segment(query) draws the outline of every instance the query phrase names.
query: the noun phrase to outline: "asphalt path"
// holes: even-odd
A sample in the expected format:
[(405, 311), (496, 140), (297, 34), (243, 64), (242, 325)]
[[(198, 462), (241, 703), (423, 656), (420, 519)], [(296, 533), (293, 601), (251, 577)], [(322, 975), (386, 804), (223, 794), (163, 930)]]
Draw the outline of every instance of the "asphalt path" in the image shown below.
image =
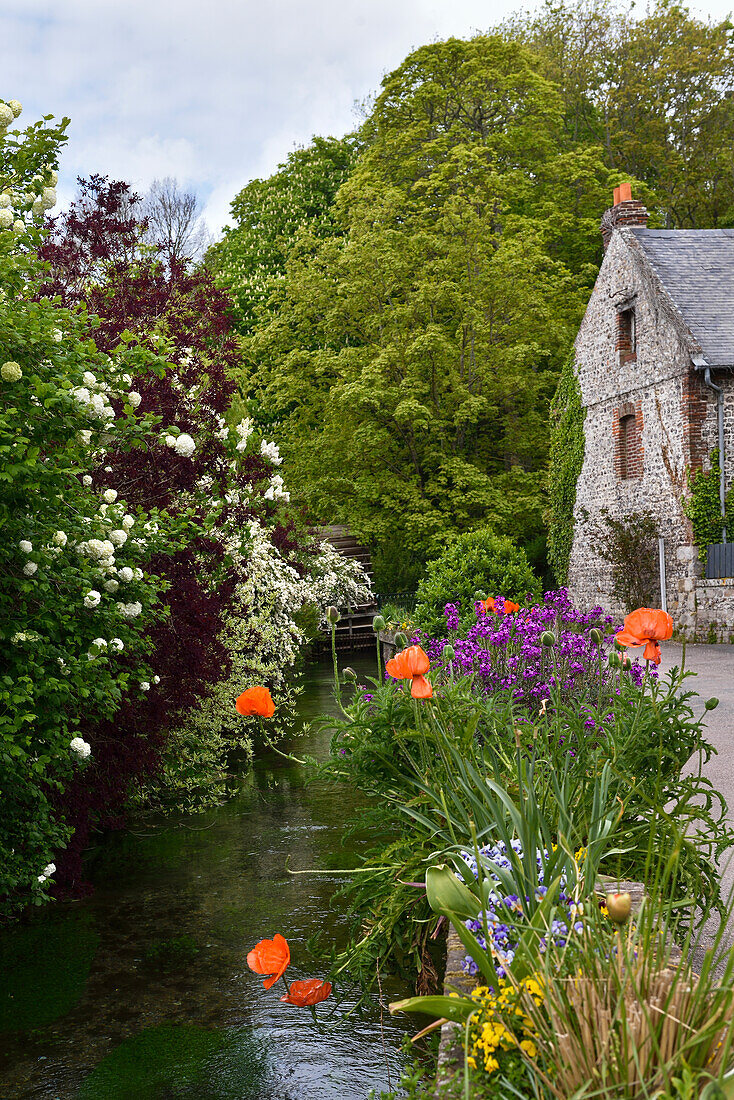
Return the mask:
[[(662, 674), (676, 665), (696, 674), (686, 679), (684, 689), (696, 691), (698, 698), (692, 701), (694, 712), (698, 715), (704, 714), (704, 702), (711, 697), (719, 698), (718, 708), (705, 713), (706, 735), (717, 751), (704, 768), (704, 773), (726, 800), (729, 808), (729, 823), (734, 825), (734, 645), (718, 644), (688, 644), (684, 646), (678, 643), (666, 642), (661, 645), (663, 655), (660, 668)], [(725, 898), (734, 890), (734, 850), (723, 857), (721, 864), (723, 894)], [(708, 922), (708, 939), (715, 934), (715, 922)], [(728, 940), (734, 943), (734, 928), (730, 923)], [(630, 655), (641, 658), (642, 650), (630, 649)]]

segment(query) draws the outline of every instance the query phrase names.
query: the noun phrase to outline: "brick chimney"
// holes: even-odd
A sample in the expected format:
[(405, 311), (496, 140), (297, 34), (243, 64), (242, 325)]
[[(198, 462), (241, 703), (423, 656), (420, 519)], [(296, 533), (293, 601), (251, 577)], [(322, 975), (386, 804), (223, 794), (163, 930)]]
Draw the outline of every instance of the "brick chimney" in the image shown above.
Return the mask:
[(614, 189), (614, 205), (605, 211), (601, 220), (601, 231), (605, 252), (607, 248), (614, 230), (630, 226), (637, 226), (646, 227), (648, 219), (648, 213), (644, 205), (638, 200), (633, 199), (631, 193), (631, 185), (628, 181)]

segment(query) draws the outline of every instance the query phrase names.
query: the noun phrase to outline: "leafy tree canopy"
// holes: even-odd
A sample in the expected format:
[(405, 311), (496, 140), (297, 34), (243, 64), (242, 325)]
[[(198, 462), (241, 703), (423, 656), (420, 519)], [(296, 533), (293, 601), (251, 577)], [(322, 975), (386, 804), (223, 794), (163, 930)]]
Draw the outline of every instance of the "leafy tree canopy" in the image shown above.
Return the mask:
[(541, 59), (541, 71), (558, 85), (564, 100), (564, 128), (568, 141), (593, 141), (603, 146), (607, 165), (643, 182), (650, 190), (660, 223), (672, 227), (727, 227), (734, 218), (734, 96), (734, 26), (729, 19), (718, 22), (695, 19), (683, 4), (660, 0), (641, 18), (637, 18), (632, 4), (625, 10), (609, 0), (548, 0), (539, 14), (511, 19), (503, 29), (510, 39), (526, 42)]
[(231, 205), (235, 226), (226, 230), (223, 239), (211, 248), (207, 255), (207, 263), (231, 292), (236, 307), (238, 324), (246, 333), (262, 317), (271, 294), (283, 276), (287, 254), (298, 231), (304, 226), (316, 238), (328, 237), (336, 231), (331, 209), (338, 188), (347, 177), (355, 159), (358, 143), (355, 137), (348, 135), (342, 139), (316, 137), (309, 147), (295, 150), (271, 178), (253, 180), (236, 196)]
[[(265, 415), (276, 418), (300, 473), (301, 494), (320, 520), (343, 519), (376, 547), (396, 546), (396, 557), (434, 555), (448, 529), (463, 530), (488, 522), (517, 538), (530, 539), (539, 529), (547, 439), (546, 412), (562, 358), (579, 317), (597, 246), (598, 212), (610, 187), (600, 153), (560, 147), (563, 101), (524, 46), (495, 36), (435, 44), (417, 50), (387, 79), (364, 128), (366, 147), (337, 196), (332, 215), (342, 232), (319, 242), (304, 230), (288, 257), (277, 312), (253, 332), (247, 346), (251, 386), (258, 391)], [(572, 256), (564, 238), (571, 225), (576, 246)]]

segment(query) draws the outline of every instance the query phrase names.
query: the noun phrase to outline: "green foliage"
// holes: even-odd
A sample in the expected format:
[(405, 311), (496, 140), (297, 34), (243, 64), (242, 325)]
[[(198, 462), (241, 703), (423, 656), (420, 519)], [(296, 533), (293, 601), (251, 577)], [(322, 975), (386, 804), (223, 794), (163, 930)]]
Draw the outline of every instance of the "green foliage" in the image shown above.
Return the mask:
[(725, 517), (722, 522), (720, 494), (720, 463), (718, 450), (713, 450), (710, 457), (710, 465), (708, 470), (688, 471), (688, 485), (690, 493), (683, 506), (684, 512), (691, 522), (694, 541), (702, 561), (706, 561), (708, 544), (721, 542), (723, 526), (731, 524), (731, 516), (734, 511), (734, 487), (730, 488), (725, 501)]
[(319, 242), (299, 239), (289, 251), (278, 297), (246, 342), (247, 388), (256, 392), (263, 414), (275, 419), (284, 445), (299, 474), (299, 494), (321, 521), (343, 520), (373, 549), (378, 589), (408, 590), (418, 578), (420, 561), (441, 551), (447, 532), (489, 524), (522, 542), (540, 534), (547, 438), (546, 411), (572, 334), (580, 317), (594, 255), (579, 243), (568, 262), (558, 257), (558, 241), (581, 218), (596, 217), (609, 176), (596, 152), (559, 151), (560, 97), (525, 49), (494, 36), (422, 46), (388, 77), (362, 132), (364, 148), (336, 198), (333, 215), (342, 233)]
[(598, 554), (612, 566), (612, 595), (630, 612), (640, 607), (654, 607), (660, 604), (660, 583), (658, 545), (659, 530), (657, 520), (653, 513), (645, 511), (633, 512), (621, 518), (612, 517), (606, 509), (602, 509), (602, 524), (597, 535)]
[(548, 480), (548, 503), (545, 515), (548, 528), (548, 558), (558, 585), (567, 583), (574, 528), (574, 510), (577, 484), (583, 464), (585, 442), (584, 431), (585, 412), (581, 403), (581, 395), (572, 352), (568, 357), (561, 373), (557, 389), (550, 406), (550, 440)]
[(349, 174), (359, 144), (354, 137), (348, 135), (340, 139), (315, 137), (309, 147), (296, 149), (269, 179), (254, 179), (236, 196), (231, 205), (235, 227), (225, 229), (223, 239), (209, 250), (206, 261), (233, 296), (238, 326), (242, 332), (249, 332), (266, 313), (269, 301), (277, 291), (284, 274), (287, 256), (299, 235), (315, 241), (335, 235), (340, 231), (332, 210), (336, 193)]
[(444, 636), (446, 632), (446, 620), (443, 613), (446, 604), (453, 603), (460, 606), (466, 624), (474, 618), (474, 607), (477, 591), (484, 592), (489, 596), (502, 596), (521, 604), (525, 603), (526, 596), (539, 596), (540, 582), (531, 569), (524, 551), (513, 543), (511, 539), (496, 535), (488, 528), (481, 528), (453, 538), (441, 556), (427, 565), (425, 576), (419, 584), (414, 619), (417, 625), (430, 636)]
[(88, 921), (74, 916), (6, 931), (0, 941), (0, 1032), (26, 1031), (43, 1027), (67, 1014), (82, 997), (100, 938)]
[(536, 52), (540, 71), (557, 85), (563, 98), (565, 140), (593, 143), (604, 149), (606, 162), (624, 178), (643, 182), (634, 191), (647, 202), (656, 223), (668, 227), (727, 227), (734, 221), (734, 180), (731, 172), (734, 131), (734, 46), (729, 19), (704, 21), (691, 15), (687, 6), (668, 0), (659, 0), (639, 16), (633, 5), (624, 8), (609, 0), (562, 0), (544, 5), (539, 14), (518, 16), (503, 28), (510, 38), (522, 41)]
[[(0, 693), (0, 917), (9, 914), (31, 901), (39, 905), (46, 897), (52, 875), (44, 870), (68, 840), (69, 829), (52, 810), (53, 797), (85, 766), (69, 748), (81, 722), (110, 719), (126, 693), (150, 678), (148, 628), (159, 616), (160, 578), (144, 568), (155, 554), (175, 552), (190, 534), (190, 517), (172, 523), (163, 515), (129, 514), (124, 500), (104, 501), (85, 473), (93, 462), (91, 447), (106, 439), (124, 452), (143, 445), (156, 433), (158, 417), (137, 415), (124, 396), (127, 388), (116, 371), (164, 371), (161, 358), (122, 342), (116, 363), (98, 351), (89, 336), (88, 318), (46, 300), (33, 300), (41, 269), (35, 257), (44, 207), (52, 203), (57, 153), (65, 129), (35, 123), (23, 133), (0, 134), (0, 199), (0, 215), (12, 211), (16, 219), (11, 228), (0, 227), (0, 536), (0, 642), (4, 654)], [(106, 585), (114, 561), (116, 568), (128, 567), (132, 579), (121, 601)], [(121, 398), (121, 412), (113, 413), (109, 397)], [(148, 519), (157, 521), (142, 537)]]
[[(425, 978), (426, 948), (434, 922), (424, 893), (413, 884), (424, 882), (426, 866), (469, 842), (474, 833), (482, 844), (503, 838), (503, 828), (521, 835), (534, 819), (528, 809), (501, 811), (497, 785), (509, 791), (510, 802), (524, 796), (517, 776), (518, 762), (533, 758), (534, 798), (545, 825), (543, 848), (563, 834), (565, 851), (590, 844), (613, 808), (614, 828), (593, 858), (605, 874), (649, 882), (668, 861), (675, 863), (675, 877), (664, 881), (671, 898), (696, 897), (699, 910), (686, 918), (698, 922), (714, 908), (723, 913), (717, 861), (732, 842), (725, 801), (700, 771), (714, 751), (693, 708), (694, 695), (678, 668), (660, 682), (646, 681), (641, 689), (627, 673), (610, 670), (600, 648), (597, 669), (589, 668), (587, 689), (582, 696), (563, 696), (552, 686), (540, 713), (523, 711), (511, 687), (484, 694), (475, 676), (456, 676), (451, 667), (432, 671), (434, 702), (424, 705), (390, 682), (373, 682), (367, 698), (358, 694), (334, 734), (328, 774), (361, 790), (372, 802), (371, 818), (391, 839), (364, 856), (365, 870), (345, 888), (362, 932), (338, 961), (338, 968), (368, 983), (374, 979), (376, 962)], [(522, 638), (513, 650), (514, 669), (521, 658)], [(566, 683), (562, 666), (555, 665), (558, 682)], [(534, 897), (534, 891), (520, 888), (513, 892)]]

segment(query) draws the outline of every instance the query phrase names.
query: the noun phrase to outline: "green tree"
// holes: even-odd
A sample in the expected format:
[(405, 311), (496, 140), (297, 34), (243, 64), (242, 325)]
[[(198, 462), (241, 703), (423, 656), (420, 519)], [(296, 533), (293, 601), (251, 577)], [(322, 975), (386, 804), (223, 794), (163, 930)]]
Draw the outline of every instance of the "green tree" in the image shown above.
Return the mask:
[(540, 14), (510, 20), (503, 28), (509, 38), (522, 40), (540, 56), (542, 72), (560, 87), (564, 101), (564, 129), (567, 141), (593, 142), (603, 147), (608, 167), (640, 181), (649, 189), (640, 196), (650, 201), (652, 214), (660, 224), (676, 227), (714, 227), (731, 225), (734, 217), (734, 176), (732, 172), (734, 128), (734, 27), (728, 19), (718, 22), (693, 18), (686, 6), (666, 0), (658, 0), (643, 18), (609, 0), (549, 0)]
[(287, 257), (296, 236), (303, 227), (316, 239), (332, 236), (338, 230), (331, 211), (337, 191), (349, 174), (359, 145), (355, 137), (348, 135), (340, 139), (315, 137), (309, 147), (296, 149), (270, 178), (251, 180), (230, 204), (235, 226), (226, 229), (222, 240), (210, 248), (207, 254), (207, 264), (231, 292), (235, 304), (238, 327), (248, 333), (266, 311), (269, 299), (283, 277)]
[[(581, 179), (601, 195), (610, 177), (596, 151), (561, 148), (562, 101), (555, 86), (538, 74), (536, 59), (522, 46), (495, 36), (440, 43), (418, 49), (387, 79), (363, 130), (365, 149), (337, 197), (334, 214), (343, 232), (320, 243), (303, 231), (290, 253), (273, 318), (254, 331), (246, 350), (252, 387), (258, 386), (270, 415), (276, 417), (299, 474), (300, 495), (320, 520), (345, 520), (388, 561), (377, 584), (390, 589), (399, 566), (410, 554), (416, 562), (440, 552), (446, 532), (487, 525), (524, 542), (540, 531), (547, 439), (547, 409), (565, 353), (580, 316), (596, 248), (591, 236), (591, 206), (579, 200)], [(576, 250), (565, 241), (575, 233)]]

